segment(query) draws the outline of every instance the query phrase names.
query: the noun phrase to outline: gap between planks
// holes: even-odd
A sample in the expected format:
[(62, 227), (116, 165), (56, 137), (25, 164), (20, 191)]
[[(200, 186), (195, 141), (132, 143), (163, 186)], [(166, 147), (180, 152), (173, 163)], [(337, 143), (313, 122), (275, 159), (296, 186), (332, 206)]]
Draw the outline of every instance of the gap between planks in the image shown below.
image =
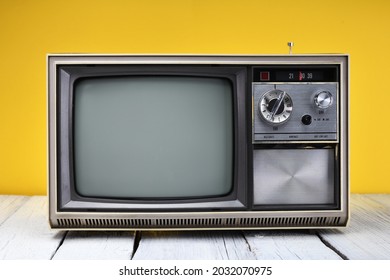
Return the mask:
[(351, 202), (350, 206), (351, 216), (350, 221), (347, 227), (342, 229), (328, 230), (322, 230), (318, 232), (322, 239), (348, 259), (355, 260), (390, 260), (390, 195), (378, 194), (356, 194), (351, 196)]

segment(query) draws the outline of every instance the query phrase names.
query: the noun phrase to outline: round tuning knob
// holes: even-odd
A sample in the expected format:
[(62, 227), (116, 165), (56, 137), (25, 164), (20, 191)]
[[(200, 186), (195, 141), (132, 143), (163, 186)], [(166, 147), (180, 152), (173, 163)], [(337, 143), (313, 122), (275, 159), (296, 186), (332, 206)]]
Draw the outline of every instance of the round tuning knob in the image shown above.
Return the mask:
[(329, 108), (332, 104), (333, 102), (333, 98), (332, 94), (328, 91), (322, 91), (317, 93), (316, 93), (314, 97), (314, 103), (317, 107), (321, 109), (325, 109)]
[(267, 123), (274, 125), (278, 125), (286, 122), (289, 118), (292, 112), (293, 104), (291, 99), (289, 95), (284, 91), (275, 89), (267, 92), (262, 96), (258, 104), (259, 114)]

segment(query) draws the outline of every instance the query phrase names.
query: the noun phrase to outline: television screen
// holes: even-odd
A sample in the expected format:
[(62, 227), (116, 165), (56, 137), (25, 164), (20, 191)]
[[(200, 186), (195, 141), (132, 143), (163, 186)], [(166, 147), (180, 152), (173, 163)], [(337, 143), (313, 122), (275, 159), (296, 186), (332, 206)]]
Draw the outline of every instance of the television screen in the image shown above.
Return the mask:
[(74, 86), (73, 108), (74, 120), (73, 143), (75, 190), (80, 196), (89, 197), (149, 199), (163, 200), (173, 198), (187, 198), (220, 196), (227, 195), (232, 189), (233, 149), (233, 89), (229, 79), (191, 76), (163, 76), (136, 76), (85, 78), (78, 80)]

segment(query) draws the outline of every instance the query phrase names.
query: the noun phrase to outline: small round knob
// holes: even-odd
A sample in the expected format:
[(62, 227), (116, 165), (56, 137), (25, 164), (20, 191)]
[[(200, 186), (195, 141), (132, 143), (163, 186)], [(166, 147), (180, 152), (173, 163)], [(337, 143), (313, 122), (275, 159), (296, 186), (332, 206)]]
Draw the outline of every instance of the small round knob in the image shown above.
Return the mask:
[(333, 102), (333, 98), (332, 94), (328, 91), (322, 91), (318, 93), (317, 93), (314, 98), (314, 102), (317, 107), (321, 109), (325, 109), (329, 108), (332, 104)]
[(307, 115), (302, 116), (301, 122), (305, 125), (310, 125), (312, 122), (312, 116), (310, 115), (305, 114)]

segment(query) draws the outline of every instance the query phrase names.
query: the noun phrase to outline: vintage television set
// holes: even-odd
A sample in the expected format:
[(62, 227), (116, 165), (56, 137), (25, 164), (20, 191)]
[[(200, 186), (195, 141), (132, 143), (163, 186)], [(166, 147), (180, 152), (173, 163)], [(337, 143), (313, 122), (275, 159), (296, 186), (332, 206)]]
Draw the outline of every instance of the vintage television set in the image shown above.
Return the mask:
[(48, 56), (48, 82), (49, 218), (52, 228), (71, 229), (236, 229), (341, 227), (347, 224), (349, 214), (348, 141), (348, 78), (349, 59), (347, 55), (273, 55), (239, 56), (217, 55), (211, 56), (175, 55), (105, 55), (55, 54)]

